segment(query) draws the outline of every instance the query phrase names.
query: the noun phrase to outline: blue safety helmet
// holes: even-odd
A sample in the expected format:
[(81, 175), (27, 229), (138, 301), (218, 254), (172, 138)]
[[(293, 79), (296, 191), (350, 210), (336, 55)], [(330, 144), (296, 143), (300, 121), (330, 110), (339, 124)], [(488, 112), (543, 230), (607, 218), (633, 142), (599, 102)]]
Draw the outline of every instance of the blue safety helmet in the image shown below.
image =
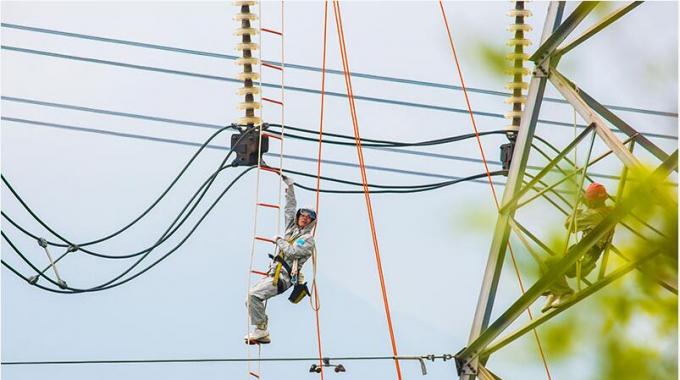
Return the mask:
[(298, 209), (296, 216), (296, 220), (299, 219), (300, 215), (303, 213), (305, 213), (309, 215), (313, 222), (314, 221), (315, 221), (317, 217), (317, 215), (315, 211), (311, 209), (307, 208), (300, 208), (302, 209)]

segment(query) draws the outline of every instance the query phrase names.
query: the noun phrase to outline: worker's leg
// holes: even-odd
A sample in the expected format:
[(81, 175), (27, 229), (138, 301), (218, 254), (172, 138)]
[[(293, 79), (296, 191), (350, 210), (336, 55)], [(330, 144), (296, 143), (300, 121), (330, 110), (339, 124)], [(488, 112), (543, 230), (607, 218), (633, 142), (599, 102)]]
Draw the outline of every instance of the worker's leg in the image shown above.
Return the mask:
[[(572, 294), (573, 292), (568, 283), (565, 276), (561, 275), (544, 293), (544, 295), (549, 295), (562, 296)], [(543, 274), (547, 273), (547, 271), (554, 267), (563, 257), (561, 256), (551, 256), (544, 261), (544, 264), (541, 269)]]
[(276, 287), (273, 284), (273, 278), (268, 276), (260, 280), (249, 288), (248, 299), (249, 315), (251, 324), (257, 326), (262, 329), (266, 329), (267, 323), (267, 316), (265, 312), (265, 301), (270, 298), (278, 294)]
[[(542, 295), (547, 296), (546, 302), (541, 311), (545, 312), (552, 308), (556, 308), (568, 299), (573, 293), (573, 291), (570, 287), (564, 274), (558, 277)], [(556, 266), (563, 257), (563, 256), (552, 256), (545, 260), (541, 268), (542, 273), (545, 274), (552, 268)]]
[(601, 255), (604, 249), (598, 246), (594, 246), (583, 256), (581, 266), (581, 277), (587, 276), (596, 266), (596, 264)]
[(248, 294), (249, 300), (249, 312), (251, 324), (259, 327), (264, 330), (266, 329), (268, 318), (265, 312), (265, 301), (279, 294), (290, 286), (290, 282), (283, 275), (278, 279), (282, 286), (277, 287), (273, 283), (273, 277), (268, 276), (260, 280), (251, 287)]

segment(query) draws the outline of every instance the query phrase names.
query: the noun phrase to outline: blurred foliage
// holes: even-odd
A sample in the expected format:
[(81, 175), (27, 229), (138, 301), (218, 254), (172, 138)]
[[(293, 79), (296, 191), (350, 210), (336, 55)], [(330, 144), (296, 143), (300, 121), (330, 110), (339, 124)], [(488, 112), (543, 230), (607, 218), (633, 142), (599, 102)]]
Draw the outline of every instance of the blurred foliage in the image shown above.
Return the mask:
[[(589, 361), (583, 365), (584, 372), (592, 372), (578, 379), (617, 380), (678, 379), (678, 302), (677, 295), (659, 285), (657, 279), (665, 279), (677, 286), (678, 264), (678, 221), (677, 188), (663, 184), (665, 178), (647, 181), (651, 170), (645, 170), (631, 174), (623, 198), (630, 194), (630, 190), (641, 184), (647, 185), (647, 192), (636, 198), (635, 218), (630, 216), (623, 219), (633, 230), (647, 237), (649, 242), (617, 225), (614, 243), (628, 259), (638, 258), (659, 248), (662, 253), (596, 293), (541, 326), (538, 330), (549, 364), (572, 363), (574, 357)], [(497, 42), (478, 39), (476, 55), (489, 73), (507, 81), (511, 78), (506, 71), (512, 64), (504, 58), (511, 48)], [(527, 289), (540, 276), (539, 265), (512, 232), (511, 241)], [(541, 231), (533, 231), (552, 251), (562, 254), (568, 245), (575, 243), (575, 235), (569, 243), (563, 224), (540, 225)], [(670, 75), (677, 83), (677, 57), (647, 63), (645, 76), (665, 85)], [(619, 4), (602, 1), (594, 10), (585, 24), (590, 25), (611, 13)], [(487, 231), (495, 222), (495, 218), (482, 217), (470, 209), (471, 223), (466, 224), (467, 228)], [(536, 344), (532, 336), (528, 335), (517, 341), (511, 350), (523, 347), (523, 352), (535, 355)], [(575, 202), (576, 186), (568, 180), (562, 188), (564, 198), (571, 204)], [(628, 262), (610, 251), (607, 274)], [(508, 256), (501, 284), (515, 281)], [(567, 72), (577, 71), (579, 60), (571, 61), (561, 62), (561, 68)], [(595, 269), (587, 278), (591, 281), (596, 281), (602, 262), (601, 258)], [(560, 179), (560, 174), (550, 173), (543, 181), (553, 183)], [(561, 213), (543, 200), (543, 209), (563, 217)], [(534, 252), (543, 252), (538, 246), (533, 245)], [(553, 193), (550, 198), (562, 205)], [(536, 223), (527, 223), (527, 227), (536, 227)], [(570, 280), (571, 286), (576, 289), (575, 280)], [(540, 298), (535, 304), (540, 306), (544, 299)], [(661, 235), (645, 225), (652, 225)], [(673, 62), (669, 70), (665, 62)], [(564, 168), (570, 171), (569, 165), (563, 164)], [(594, 373), (589, 370), (594, 363)], [(615, 189), (610, 189), (613, 196)]]
[(479, 57), (479, 61), (483, 63), (491, 74), (495, 75), (501, 78), (507, 77), (509, 81), (513, 78), (506, 72), (511, 66), (511, 62), (506, 59), (506, 55), (511, 52), (511, 49), (503, 44), (491, 43), (493, 42), (480, 40), (477, 43), (476, 55)]
[[(678, 353), (678, 302), (677, 295), (659, 285), (656, 279), (663, 278), (677, 285), (678, 263), (678, 223), (677, 188), (663, 184), (665, 179), (650, 179), (650, 169), (631, 174), (625, 188), (624, 199), (631, 198), (631, 191), (643, 184), (645, 191), (634, 196), (636, 204), (634, 211), (637, 218), (629, 216), (623, 220), (648, 241), (626, 231), (621, 225), (617, 226), (614, 243), (627, 259), (639, 258), (658, 249), (662, 252), (646, 262), (639, 270), (634, 270), (539, 327), (538, 332), (550, 366), (555, 367), (560, 363), (573, 363), (574, 358), (588, 361), (583, 367), (588, 374), (579, 379), (613, 380), (676, 379), (678, 375), (677, 357)], [(555, 252), (562, 255), (567, 245), (567, 234), (563, 225), (546, 225), (526, 223), (527, 227)], [(511, 241), (527, 288), (541, 276), (537, 264), (521, 241), (512, 232)], [(536, 344), (532, 336), (528, 335), (519, 340), (512, 349), (520, 348), (535, 355)], [(608, 274), (625, 265), (627, 261), (610, 251), (607, 269)], [(547, 213), (556, 213), (563, 219), (563, 214), (546, 202), (539, 201), (535, 206)], [(596, 282), (602, 262), (600, 258), (597, 266), (587, 278), (592, 282)], [(506, 256), (505, 276), (512, 272), (510, 261)], [(532, 249), (545, 256), (541, 248), (532, 242)], [(575, 185), (565, 185), (562, 190), (573, 190)], [(534, 307), (540, 307), (544, 300), (541, 296)], [(559, 177), (552, 176), (545, 180), (550, 183)], [(570, 285), (576, 290), (575, 280), (569, 279)], [(566, 197), (570, 202), (574, 202), (573, 195)], [(524, 210), (520, 210), (517, 215), (520, 220)], [(644, 225), (652, 225), (658, 233)], [(611, 188), (610, 193), (615, 194), (617, 189)], [(593, 363), (595, 372), (589, 369)]]

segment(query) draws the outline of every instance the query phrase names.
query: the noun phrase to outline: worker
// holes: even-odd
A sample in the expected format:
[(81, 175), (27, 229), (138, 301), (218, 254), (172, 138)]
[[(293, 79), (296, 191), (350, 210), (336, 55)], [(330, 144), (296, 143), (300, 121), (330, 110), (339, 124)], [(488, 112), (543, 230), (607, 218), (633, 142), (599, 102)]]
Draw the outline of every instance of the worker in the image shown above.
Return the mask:
[(311, 257), (315, 249), (315, 242), (312, 231), (316, 222), (317, 216), (314, 210), (307, 208), (296, 209), (297, 205), (294, 192), (294, 181), (289, 177), (282, 175), (282, 179), (286, 186), (285, 196), (286, 202), (284, 210), (285, 216), (285, 234), (283, 238), (277, 236), (275, 243), (278, 249), (278, 254), (270, 255), (273, 260), (266, 277), (260, 280), (249, 289), (247, 305), (251, 324), (255, 328), (245, 338), (247, 344), (264, 344), (272, 342), (267, 326), (268, 318), (265, 312), (265, 301), (286, 291), (291, 285), (295, 286), (293, 293), (297, 293), (298, 283), (301, 289), (301, 298), (292, 293), (290, 301), (296, 303), (308, 293), (307, 287), (303, 283), (303, 277), (300, 271), (305, 262)]
[[(572, 232), (582, 232), (582, 238), (589, 234), (595, 226), (599, 224), (613, 209), (605, 204), (608, 197), (606, 189), (602, 184), (593, 182), (587, 188), (583, 196), (586, 208), (578, 208), (573, 216), (569, 215), (564, 226)], [(580, 276), (585, 277), (595, 268), (597, 261), (611, 240), (614, 232), (613, 228), (599, 240), (573, 264), (565, 274), (571, 279), (577, 276), (577, 265), (580, 265)], [(542, 313), (554, 308), (568, 301), (575, 292), (569, 285), (565, 276), (561, 275), (543, 295), (548, 297)], [(544, 274), (558, 263), (563, 257), (552, 256), (543, 263), (541, 269)]]

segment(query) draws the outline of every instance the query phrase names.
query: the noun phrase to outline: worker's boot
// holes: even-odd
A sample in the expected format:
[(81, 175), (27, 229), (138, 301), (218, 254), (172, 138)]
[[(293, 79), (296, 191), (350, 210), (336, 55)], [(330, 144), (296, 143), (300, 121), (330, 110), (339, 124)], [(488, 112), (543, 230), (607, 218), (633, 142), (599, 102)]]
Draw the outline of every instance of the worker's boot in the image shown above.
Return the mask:
[(561, 305), (570, 301), (574, 293), (572, 292), (570, 293), (563, 294), (557, 297), (556, 298), (553, 302), (551, 307), (554, 308), (561, 306)]
[(547, 299), (546, 302), (541, 310), (541, 312), (545, 312), (552, 308), (554, 303), (557, 301), (558, 297), (554, 294), (551, 293), (547, 295)]
[(251, 345), (256, 344), (267, 344), (271, 342), (270, 336), (265, 323), (257, 326), (254, 331), (248, 334), (245, 338), (246, 343)]
[(550, 294), (544, 306), (540, 311), (544, 313), (553, 308), (557, 308), (563, 304), (569, 302), (572, 296), (573, 296), (573, 292), (568, 292), (570, 293), (565, 293), (560, 295)]

